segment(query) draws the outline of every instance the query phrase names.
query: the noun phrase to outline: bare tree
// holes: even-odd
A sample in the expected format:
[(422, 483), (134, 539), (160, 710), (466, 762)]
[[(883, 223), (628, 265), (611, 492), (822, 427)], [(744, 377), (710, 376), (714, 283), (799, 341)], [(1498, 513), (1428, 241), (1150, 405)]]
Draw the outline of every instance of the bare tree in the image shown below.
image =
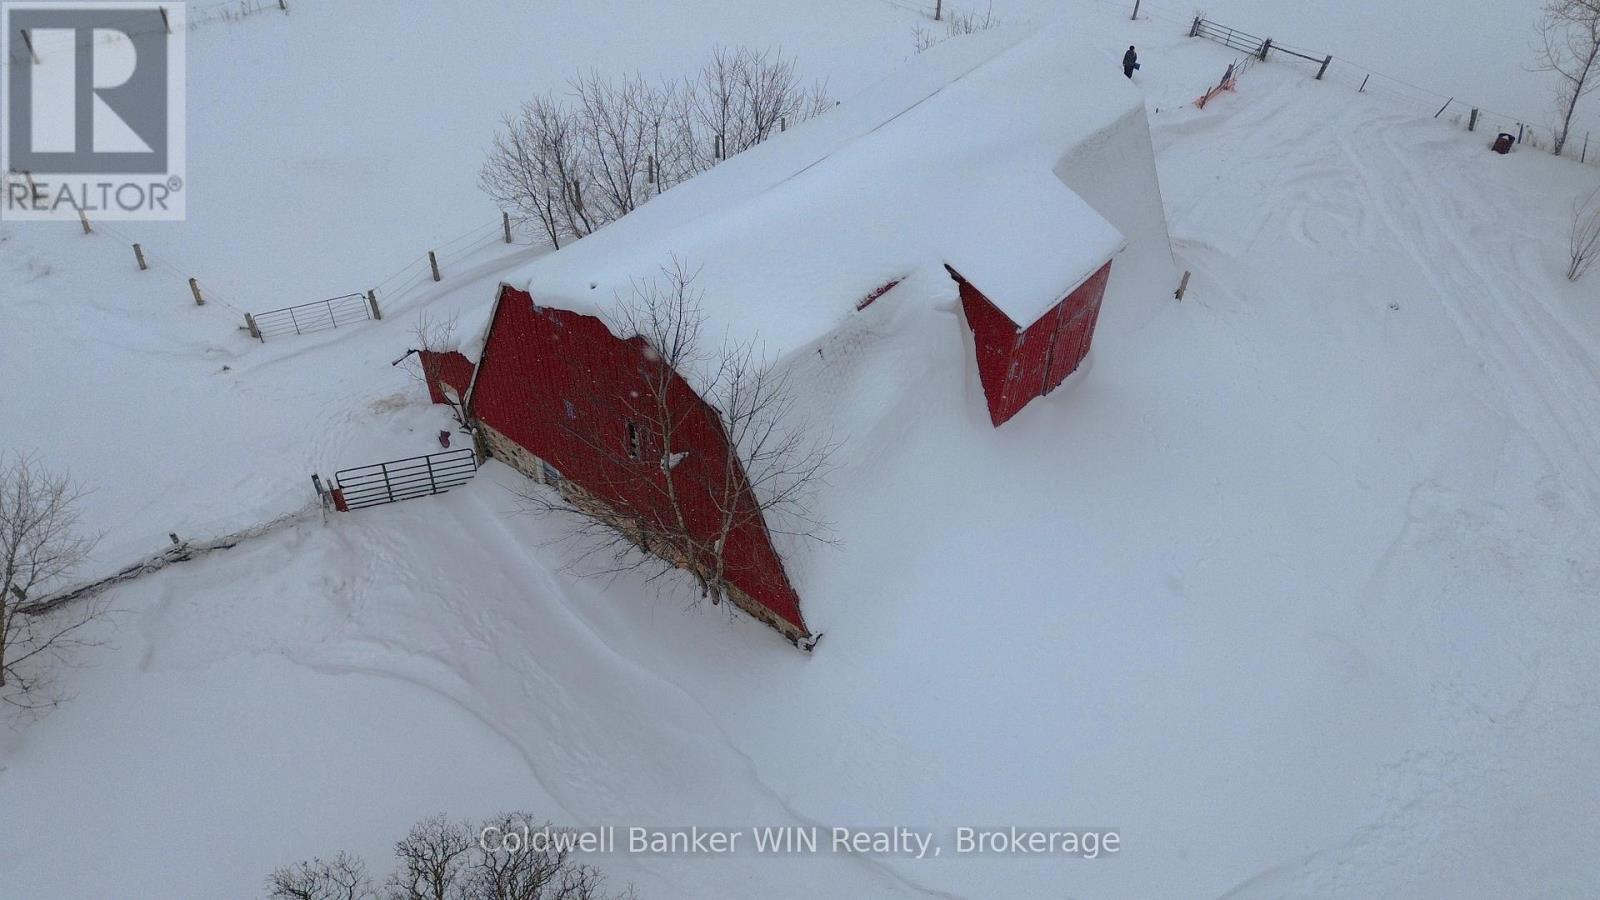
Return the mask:
[(378, 900), (364, 862), (341, 851), (329, 861), (318, 858), (278, 868), (268, 877), (267, 886), (270, 900)]
[(0, 700), (20, 709), (41, 710), (54, 705), (59, 699), (48, 689), (51, 664), (70, 663), (71, 650), (92, 644), (84, 636), (84, 629), (105, 610), (102, 604), (91, 599), (44, 611), (30, 608), (42, 598), (41, 591), (69, 573), (85, 559), (95, 543), (80, 533), (80, 490), (67, 476), (48, 473), (31, 456), (15, 455), (0, 466)]
[(1600, 0), (1547, 0), (1541, 23), (1542, 53), (1535, 67), (1537, 71), (1552, 71), (1561, 76), (1555, 98), (1559, 123), (1554, 133), (1552, 152), (1560, 156), (1568, 139), (1576, 110), (1581, 100), (1600, 85)]
[[(533, 841), (519, 842), (513, 847), (488, 847), (480, 838), (486, 834), (528, 836), (540, 833), (551, 834), (554, 830), (548, 822), (538, 824), (528, 813), (510, 813), (485, 821), (477, 833), (480, 837), (475, 860), (464, 878), (463, 897), (471, 900), (606, 900), (601, 891), (605, 878), (595, 867), (578, 864), (570, 858), (572, 851), (570, 845), (551, 840), (535, 846)], [(633, 889), (629, 888), (612, 900), (626, 900), (633, 897)]]
[(628, 213), (653, 196), (833, 105), (820, 84), (807, 89), (799, 83), (794, 62), (778, 52), (718, 48), (696, 77), (652, 85), (637, 76), (612, 81), (594, 73), (569, 81), (569, 104), (547, 95), (530, 99), (517, 114), (504, 117), (480, 173), (480, 186), (520, 220), (535, 222), (556, 246), (582, 237)]
[(1600, 255), (1600, 187), (1586, 195), (1575, 200), (1572, 207), (1569, 266), (1567, 277), (1569, 281), (1576, 281), (1584, 275)]
[[(383, 900), (634, 900), (631, 886), (619, 894), (604, 894), (604, 875), (596, 868), (573, 861), (570, 842), (529, 840), (533, 834), (553, 835), (550, 823), (537, 824), (528, 813), (509, 813), (485, 821), (477, 828), (436, 815), (419, 823), (394, 847), (399, 866), (386, 882)], [(267, 881), (270, 900), (379, 900), (363, 862), (342, 852), (329, 860), (316, 859), (278, 868)], [(490, 833), (499, 836), (498, 842), (485, 840)]]
[[(610, 562), (594, 574), (653, 567), (652, 581), (677, 568), (689, 572), (698, 587), (698, 596), (720, 604), (738, 580), (738, 573), (730, 570), (730, 544), (738, 535), (761, 531), (823, 542), (831, 540), (827, 524), (814, 513), (813, 500), (825, 477), (835, 445), (809, 428), (799, 415), (787, 371), (762, 358), (757, 343), (726, 341), (719, 349), (706, 347), (701, 293), (693, 286), (699, 272), (675, 258), (655, 278), (633, 281), (630, 297), (619, 297), (613, 329), (643, 343), (642, 389), (607, 401), (623, 403), (633, 425), (623, 450), (573, 425), (573, 434), (609, 465), (613, 476), (600, 503), (588, 492), (564, 482), (559, 492), (528, 490), (522, 495), (534, 511), (565, 513), (574, 519), (584, 562), (601, 555)], [(721, 433), (719, 456), (686, 462), (708, 425)]]

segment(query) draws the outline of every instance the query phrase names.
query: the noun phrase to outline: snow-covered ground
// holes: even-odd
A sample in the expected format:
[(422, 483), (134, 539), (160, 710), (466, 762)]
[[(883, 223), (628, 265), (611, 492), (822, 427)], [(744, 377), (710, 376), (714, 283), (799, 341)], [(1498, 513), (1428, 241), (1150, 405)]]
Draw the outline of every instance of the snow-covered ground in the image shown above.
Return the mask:
[[(823, 500), (843, 543), (807, 558), (806, 619), (828, 637), (807, 659), (758, 626), (630, 583), (573, 578), (554, 525), (517, 511), (514, 473), (496, 464), (450, 495), (300, 525), (118, 589), (106, 647), (66, 677), (75, 697), (45, 720), (0, 731), (0, 884), (16, 897), (251, 897), (274, 865), (343, 847), (383, 865), (389, 842), (433, 811), (472, 818), (515, 807), (571, 824), (898, 825), (947, 833), (958, 824), (1116, 828), (1124, 849), (1101, 859), (607, 856), (596, 862), (649, 897), (1585, 896), (1600, 879), (1588, 845), (1600, 826), (1600, 663), (1592, 652), (1600, 633), (1600, 290), (1562, 281), (1567, 203), (1600, 172), (1531, 152), (1495, 157), (1473, 136), (1406, 104), (1311, 80), (1298, 65), (1260, 65), (1205, 112), (1187, 107), (1231, 57), (1161, 18), (1129, 23), (1120, 3), (996, 3), (1010, 22), (1069, 14), (1111, 65), (1137, 42), (1176, 260), (1196, 276), (1182, 304), (1157, 291), (1107, 304), (1087, 375), (994, 432), (950, 322), (888, 341), (882, 363), (905, 393), (847, 398), (858, 428)], [(301, 1), (292, 10), (190, 33), (190, 221), (115, 228), (246, 310), (372, 287), (407, 260), (496, 216), (474, 187), (476, 163), (499, 112), (583, 67), (682, 72), (716, 43), (780, 44), (845, 98), (910, 55), (913, 2), (827, 0), (809, 7), (702, 0), (641, 4), (416, 4), (403, 18), (375, 0)], [(224, 532), (305, 506), (310, 473), (427, 451), (445, 418), (391, 361), (407, 346), (416, 312), (481, 309), (497, 279), (539, 251), (470, 238), (458, 245), (444, 282), (395, 291), (385, 322), (257, 346), (220, 301), (196, 310), (181, 279), (161, 268), (139, 274), (124, 243), (103, 229), (0, 225), (0, 449), (34, 449), (88, 483), (102, 569), (184, 537)], [(1426, 65), (1442, 91), (1522, 84), (1509, 3), (1467, 18), (1218, 0), (1211, 15), (1309, 44), (1322, 32), (1360, 46), (1326, 48), (1403, 77)]]

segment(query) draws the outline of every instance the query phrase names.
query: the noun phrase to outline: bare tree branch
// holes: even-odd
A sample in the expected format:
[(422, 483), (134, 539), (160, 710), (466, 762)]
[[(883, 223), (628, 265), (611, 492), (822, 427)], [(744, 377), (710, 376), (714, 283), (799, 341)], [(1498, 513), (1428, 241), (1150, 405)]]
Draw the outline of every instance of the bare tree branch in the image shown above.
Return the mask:
[(1600, 86), (1600, 0), (1547, 0), (1540, 26), (1542, 50), (1534, 70), (1555, 72), (1560, 78), (1556, 92), (1556, 103), (1559, 122), (1553, 137), (1553, 154), (1560, 156), (1570, 135), (1573, 118), (1580, 101)]
[[(521, 493), (527, 507), (536, 512), (564, 514), (573, 524), (572, 534), (585, 575), (608, 575), (644, 569), (653, 583), (677, 568), (691, 573), (699, 597), (719, 604), (744, 574), (730, 569), (729, 542), (742, 533), (779, 534), (830, 543), (829, 525), (814, 512), (815, 490), (823, 484), (835, 448), (799, 418), (788, 372), (764, 360), (756, 343), (727, 341), (714, 350), (707, 348), (701, 293), (693, 285), (700, 272), (674, 257), (654, 278), (632, 281), (629, 296), (617, 298), (612, 330), (640, 341), (645, 364), (640, 368), (643, 388), (621, 398), (595, 397), (596, 402), (621, 402), (638, 430), (621, 449), (578, 427), (568, 433), (612, 473), (607, 481), (590, 485), (603, 499), (567, 481), (553, 491), (533, 489)], [(691, 453), (708, 452), (687, 433), (705, 421), (720, 431), (718, 456), (681, 466)]]
[(105, 611), (103, 603), (92, 599), (40, 614), (24, 609), (48, 587), (80, 565), (93, 548), (94, 540), (81, 535), (79, 506), (82, 493), (69, 477), (47, 473), (32, 456), (15, 455), (0, 468), (0, 700), (21, 710), (44, 710), (60, 701), (49, 688), (51, 664), (71, 664), (73, 650), (96, 643), (85, 637), (85, 628)]

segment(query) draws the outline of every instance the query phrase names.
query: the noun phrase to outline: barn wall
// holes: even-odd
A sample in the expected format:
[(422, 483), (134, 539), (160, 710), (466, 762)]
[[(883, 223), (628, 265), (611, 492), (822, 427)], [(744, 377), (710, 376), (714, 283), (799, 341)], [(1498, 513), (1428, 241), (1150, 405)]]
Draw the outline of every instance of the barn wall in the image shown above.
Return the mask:
[(1110, 273), (1111, 263), (1107, 262), (1099, 271), (1060, 303), (1057, 310), (1058, 318), (1043, 390), (1047, 394), (1058, 386), (1077, 369), (1089, 351)]
[(474, 365), (467, 357), (457, 351), (441, 352), (421, 349), (417, 354), (432, 403), (443, 404), (447, 402), (443, 387), (448, 386), (454, 390), (457, 398), (464, 398), (467, 394), (474, 370)]
[(1112, 264), (1108, 261), (1099, 271), (1026, 329), (1019, 328), (974, 286), (952, 270), (959, 287), (963, 309), (974, 336), (980, 377), (993, 426), (1000, 426), (1020, 412), (1028, 403), (1058, 387), (1080, 364), (1088, 353)]
[[(539, 478), (541, 461), (559, 472), (563, 486), (580, 488), (583, 499), (601, 503), (622, 521), (635, 520), (644, 526), (672, 521), (672, 508), (665, 491), (667, 477), (672, 478), (691, 533), (708, 542), (717, 532), (718, 515), (709, 486), (720, 483), (727, 442), (718, 417), (680, 377), (671, 379), (671, 406), (684, 414), (672, 449), (689, 453), (667, 474), (660, 465), (663, 450), (644, 409), (650, 395), (643, 341), (617, 339), (599, 319), (565, 310), (536, 306), (528, 293), (504, 287), (482, 358), (471, 401), (473, 417), (483, 426), (489, 451), (526, 473)], [(734, 529), (724, 550), (728, 581), (736, 588), (734, 601), (792, 638), (808, 636), (797, 597), (751, 499), (750, 525)], [(637, 459), (632, 457), (628, 426), (632, 420), (639, 436)], [(670, 560), (690, 569), (706, 561)]]

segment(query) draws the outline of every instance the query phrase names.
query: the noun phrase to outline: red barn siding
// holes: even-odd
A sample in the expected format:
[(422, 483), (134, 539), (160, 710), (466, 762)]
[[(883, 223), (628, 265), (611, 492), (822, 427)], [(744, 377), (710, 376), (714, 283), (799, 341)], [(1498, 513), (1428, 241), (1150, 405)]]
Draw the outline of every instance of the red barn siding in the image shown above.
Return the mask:
[(466, 398), (474, 371), (474, 365), (467, 357), (457, 351), (444, 352), (420, 350), (418, 355), (432, 403), (443, 404), (447, 402), (442, 388), (447, 385), (454, 390), (457, 398)]
[(1089, 350), (1111, 265), (1109, 260), (1102, 268), (1035, 322), (1024, 328), (1001, 312), (980, 290), (951, 269), (951, 273), (958, 283), (964, 312), (974, 336), (979, 373), (993, 425), (997, 427), (1014, 416), (1034, 398), (1048, 394), (1079, 366)]
[[(472, 416), (553, 466), (561, 475), (620, 512), (650, 522), (669, 522), (672, 511), (661, 489), (669, 476), (683, 500), (690, 530), (707, 542), (717, 534), (718, 515), (708, 485), (719, 484), (728, 443), (718, 415), (676, 374), (670, 386), (672, 408), (688, 412), (674, 439), (674, 450), (689, 452), (668, 474), (661, 466), (663, 450), (641, 415), (630, 414), (630, 404), (648, 403), (646, 344), (641, 338), (619, 339), (597, 318), (565, 310), (536, 306), (528, 293), (503, 286), (471, 397)], [(751, 523), (732, 532), (724, 551), (728, 581), (790, 626), (780, 629), (792, 635), (809, 636), (799, 609), (799, 601), (752, 500)], [(639, 429), (638, 460), (630, 457), (629, 421)]]

